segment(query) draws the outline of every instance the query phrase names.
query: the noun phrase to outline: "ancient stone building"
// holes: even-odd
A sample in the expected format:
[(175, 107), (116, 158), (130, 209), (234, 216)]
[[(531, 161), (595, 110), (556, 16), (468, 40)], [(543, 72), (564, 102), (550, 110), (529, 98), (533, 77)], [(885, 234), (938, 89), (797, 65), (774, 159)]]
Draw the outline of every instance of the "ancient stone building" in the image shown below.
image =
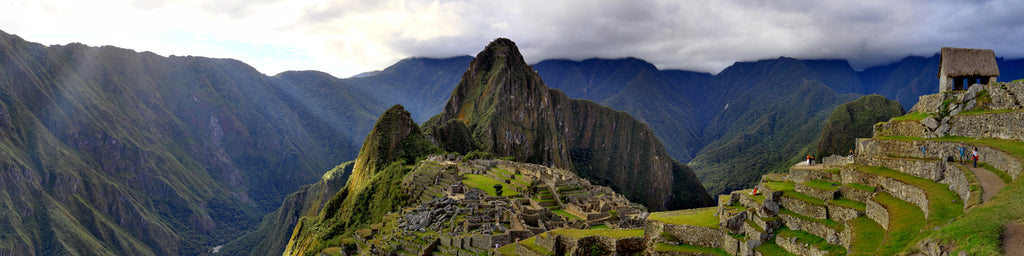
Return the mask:
[(995, 81), (999, 74), (999, 69), (996, 62), (994, 51), (989, 49), (976, 49), (944, 47), (941, 50), (941, 57), (939, 69), (940, 92), (945, 92), (957, 90), (966, 90), (969, 85), (976, 84), (987, 84)]

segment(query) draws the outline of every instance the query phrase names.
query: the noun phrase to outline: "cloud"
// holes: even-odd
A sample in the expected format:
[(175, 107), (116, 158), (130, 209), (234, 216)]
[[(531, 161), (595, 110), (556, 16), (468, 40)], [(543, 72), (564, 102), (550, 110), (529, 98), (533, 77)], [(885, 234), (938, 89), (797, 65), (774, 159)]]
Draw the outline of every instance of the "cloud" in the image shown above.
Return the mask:
[(783, 56), (802, 58), (844, 58), (861, 67), (895, 61), (908, 55), (932, 55), (942, 46), (993, 48), (999, 56), (1023, 57), (1024, 25), (1024, 2), (1003, 0), (979, 1), (872, 0), (850, 1), (784, 0), (640, 0), (636, 1), (596, 0), (547, 1), (543, 0), (495, 1), (443, 0), (425, 1), (409, 0), (274, 0), (184, 1), (124, 0), (94, 1), (48, 0), (38, 1), (16, 0), (0, 5), (0, 29), (48, 44), (62, 44), (77, 41), (93, 45), (112, 45), (170, 55), (198, 55), (241, 59), (267, 74), (296, 69), (322, 70), (341, 77), (383, 68), (403, 58), (416, 56), (439, 57), (474, 54), (496, 37), (506, 37), (516, 41), (530, 63), (553, 58), (572, 59), (634, 57), (643, 58), (664, 69), (673, 68), (717, 72), (736, 61), (746, 61)]

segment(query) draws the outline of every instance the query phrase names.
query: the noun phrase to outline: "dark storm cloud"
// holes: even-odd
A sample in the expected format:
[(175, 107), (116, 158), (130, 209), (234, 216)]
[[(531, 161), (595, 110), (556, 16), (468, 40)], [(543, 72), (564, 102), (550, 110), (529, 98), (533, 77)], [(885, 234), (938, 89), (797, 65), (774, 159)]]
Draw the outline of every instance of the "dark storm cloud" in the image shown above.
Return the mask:
[(675, 1), (646, 0), (642, 1), (570, 1), (448, 2), (461, 16), (464, 31), (455, 36), (410, 40), (395, 39), (390, 41), (400, 52), (412, 56), (435, 56), (439, 54), (473, 54), (493, 37), (508, 37), (517, 42), (530, 62), (554, 58), (579, 59), (593, 57), (641, 57), (663, 68), (679, 68), (716, 72), (734, 62), (786, 56), (800, 58), (845, 58), (859, 66), (883, 64), (911, 55), (933, 55), (942, 46), (993, 48), (999, 56), (1024, 57), (1024, 51), (1020, 46), (1024, 39), (1024, 3), (1008, 1), (830, 1), (808, 0), (763, 1), (719, 0)]

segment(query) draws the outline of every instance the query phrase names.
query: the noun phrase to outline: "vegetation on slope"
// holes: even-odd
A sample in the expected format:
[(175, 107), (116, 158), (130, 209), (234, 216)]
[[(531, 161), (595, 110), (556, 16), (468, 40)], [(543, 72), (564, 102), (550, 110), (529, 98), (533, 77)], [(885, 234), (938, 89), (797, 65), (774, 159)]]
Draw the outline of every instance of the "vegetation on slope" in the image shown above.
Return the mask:
[(873, 125), (879, 122), (888, 121), (890, 118), (903, 115), (904, 110), (898, 102), (887, 99), (879, 95), (867, 95), (839, 106), (832, 112), (821, 131), (816, 148), (816, 156), (821, 158), (835, 154), (846, 156), (853, 150), (856, 138), (865, 138), (872, 137)]

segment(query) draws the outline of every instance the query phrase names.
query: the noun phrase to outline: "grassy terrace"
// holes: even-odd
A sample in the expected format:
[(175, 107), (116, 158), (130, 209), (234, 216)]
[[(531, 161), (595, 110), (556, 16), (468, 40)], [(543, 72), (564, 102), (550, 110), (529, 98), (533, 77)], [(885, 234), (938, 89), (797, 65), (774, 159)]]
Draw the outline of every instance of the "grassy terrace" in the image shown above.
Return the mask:
[(952, 219), (963, 214), (963, 204), (957, 194), (948, 189), (948, 185), (938, 183), (911, 175), (883, 167), (873, 167), (857, 166), (856, 169), (865, 172), (895, 179), (924, 190), (929, 201), (928, 209), (929, 211), (929, 220), (926, 228), (930, 228), (939, 227), (946, 224)]
[(467, 178), (463, 182), (465, 185), (483, 190), (490, 196), (496, 196), (496, 192), (493, 186), (496, 184), (501, 184), (503, 193), (502, 196), (514, 196), (519, 195), (518, 191), (514, 190), (510, 184), (505, 184), (501, 181), (496, 180), (490, 177), (482, 175), (470, 174), (464, 174), (463, 177)]
[(941, 241), (956, 244), (958, 249), (965, 250), (971, 255), (997, 255), (1002, 253), (1000, 246), (1001, 242), (1000, 235), (1006, 223), (1020, 222), (1024, 212), (1024, 179), (1018, 179), (1009, 184), (995, 195), (990, 200), (976, 207), (955, 221), (936, 232), (933, 236)]
[(845, 255), (847, 251), (844, 247), (838, 245), (830, 244), (824, 239), (804, 231), (792, 230), (784, 227), (778, 230), (776, 234), (780, 237), (796, 237), (798, 242), (812, 245), (820, 250), (824, 250), (830, 252), (828, 255)]
[(903, 116), (893, 118), (893, 119), (890, 120), (894, 122), (901, 121), (917, 121), (922, 120), (931, 114), (918, 112), (912, 112), (914, 113), (909, 113)]
[(607, 229), (603, 230), (599, 229), (586, 229), (582, 230), (578, 229), (565, 229), (561, 228), (553, 230), (549, 231), (549, 233), (557, 235), (569, 236), (577, 239), (592, 236), (600, 236), (613, 238), (617, 239), (633, 237), (641, 237), (645, 234), (643, 229)]
[(584, 219), (580, 217), (570, 213), (560, 209), (558, 210), (552, 210), (552, 212), (556, 214), (570, 219), (575, 219), (582, 220)]
[(655, 251), (664, 252), (674, 252), (695, 253), (703, 255), (713, 255), (728, 256), (729, 254), (725, 251), (719, 248), (712, 248), (689, 245), (684, 244), (678, 245), (673, 245), (662, 243), (657, 243), (654, 248)]
[(877, 188), (872, 186), (869, 186), (857, 183), (848, 183), (843, 185), (845, 185), (845, 186), (856, 189), (870, 192), (874, 192)]
[(775, 242), (775, 238), (755, 248), (755, 250), (759, 252), (764, 255), (783, 256), (797, 256), (789, 252), (779, 246)]
[(811, 180), (811, 181), (801, 184), (803, 185), (814, 188), (827, 191), (833, 191), (838, 190), (841, 185), (842, 187), (842, 184), (837, 182), (831, 182), (819, 180)]
[(718, 228), (719, 218), (713, 214), (717, 211), (716, 207), (709, 207), (705, 208), (691, 209), (686, 210), (659, 212), (651, 213), (648, 219), (658, 221), (669, 224), (682, 225), (688, 225), (714, 228)]
[(852, 230), (853, 235), (851, 245), (848, 255), (873, 255), (878, 249), (885, 237), (885, 230), (879, 225), (868, 217), (866, 216), (861, 216), (848, 221), (847, 223)]
[(844, 226), (836, 221), (829, 219), (821, 219), (813, 218), (806, 216), (800, 214), (788, 209), (784, 208), (780, 208), (780, 214), (784, 214), (788, 215), (807, 221), (815, 222), (823, 224), (830, 228), (840, 231), (844, 230)]
[(893, 197), (887, 193), (879, 192), (873, 199), (887, 209), (889, 217), (889, 229), (881, 246), (878, 251), (878, 255), (894, 255), (909, 248), (918, 238), (925, 224), (924, 214), (917, 206)]

